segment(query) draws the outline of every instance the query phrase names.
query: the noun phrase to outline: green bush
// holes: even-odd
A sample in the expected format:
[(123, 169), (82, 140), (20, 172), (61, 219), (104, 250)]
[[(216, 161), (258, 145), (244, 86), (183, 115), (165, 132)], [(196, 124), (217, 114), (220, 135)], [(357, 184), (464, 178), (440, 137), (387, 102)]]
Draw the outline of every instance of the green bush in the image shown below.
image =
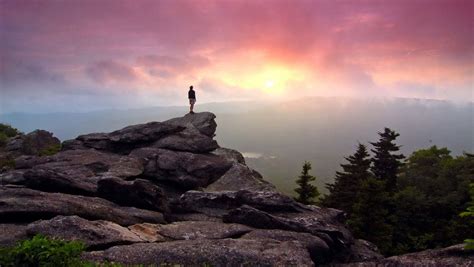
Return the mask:
[(35, 235), (32, 239), (23, 241), (12, 247), (2, 248), (0, 250), (0, 266), (10, 267), (11, 266), (39, 266), (50, 267), (57, 266), (82, 266), (85, 264), (80, 260), (80, 256), (85, 247), (83, 243), (76, 241), (66, 241), (45, 237), (41, 235)]
[[(462, 217), (470, 217), (474, 218), (474, 183), (471, 183), (470, 186), (470, 190), (469, 190), (471, 198), (471, 202), (468, 203), (469, 206), (467, 207), (466, 211), (463, 212), (459, 215)], [(470, 250), (474, 250), (474, 238), (470, 238), (465, 240), (465, 249)]]
[(6, 145), (8, 138), (8, 137), (5, 133), (1, 132), (0, 133), (0, 147), (2, 147)]
[(61, 145), (59, 144), (56, 144), (52, 145), (39, 151), (39, 156), (49, 156), (53, 155), (57, 153), (61, 150)]
[(6, 137), (13, 137), (21, 133), (18, 129), (14, 128), (7, 124), (4, 124), (0, 123), (0, 133), (2, 133), (6, 135)]
[(5, 166), (8, 169), (14, 169), (15, 167), (15, 160), (10, 157), (0, 157), (0, 170), (4, 168)]

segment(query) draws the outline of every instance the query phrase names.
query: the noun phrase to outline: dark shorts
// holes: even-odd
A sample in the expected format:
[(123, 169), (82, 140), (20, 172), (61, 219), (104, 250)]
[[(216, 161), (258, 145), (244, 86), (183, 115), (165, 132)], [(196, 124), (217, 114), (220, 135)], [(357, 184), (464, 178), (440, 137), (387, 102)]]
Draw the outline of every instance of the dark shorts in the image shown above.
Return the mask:
[(194, 105), (196, 101), (196, 99), (194, 99), (190, 98), (189, 101), (190, 105)]

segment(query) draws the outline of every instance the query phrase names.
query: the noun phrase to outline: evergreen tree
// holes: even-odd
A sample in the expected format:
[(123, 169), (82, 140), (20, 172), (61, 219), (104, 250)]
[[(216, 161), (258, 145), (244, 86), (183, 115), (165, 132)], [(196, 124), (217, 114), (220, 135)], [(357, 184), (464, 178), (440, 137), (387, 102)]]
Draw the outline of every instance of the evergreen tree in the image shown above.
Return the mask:
[(327, 186), (329, 193), (322, 201), (322, 205), (329, 207), (340, 209), (344, 211), (350, 215), (352, 212), (352, 208), (355, 202), (362, 183), (364, 181), (370, 176), (369, 170), (371, 162), (365, 145), (359, 144), (356, 153), (344, 159), (348, 160), (348, 164), (341, 164), (343, 171), (341, 172), (337, 171), (334, 184), (327, 184)]
[(298, 193), (298, 197), (295, 198), (295, 200), (301, 203), (306, 204), (313, 204), (315, 203), (314, 198), (317, 198), (319, 196), (319, 192), (316, 186), (312, 185), (310, 182), (316, 181), (316, 177), (310, 175), (309, 172), (311, 169), (311, 165), (309, 162), (305, 162), (303, 166), (301, 174), (297, 180), (296, 183), (300, 186), (294, 190)]
[(391, 247), (392, 233), (392, 226), (386, 222), (386, 218), (389, 214), (386, 204), (390, 197), (388, 193), (384, 191), (385, 186), (383, 181), (376, 179), (373, 177), (369, 177), (362, 183), (358, 197), (353, 207), (353, 213), (351, 217), (348, 221), (349, 226), (356, 237), (368, 240), (376, 244), (382, 253), (387, 253)]
[[(460, 214), (461, 217), (469, 217), (474, 218), (474, 187), (474, 183), (472, 183), (469, 185), (470, 189), (470, 193), (471, 201), (467, 204), (469, 205), (465, 211)], [(467, 238), (469, 239), (465, 239), (465, 249), (468, 250), (474, 250), (474, 238)], [(472, 222), (470, 223), (474, 222), (474, 219), (470, 221)]]
[(387, 191), (392, 192), (396, 191), (396, 185), (398, 169), (402, 165), (401, 160), (405, 157), (401, 154), (392, 154), (395, 152), (399, 151), (400, 146), (398, 146), (394, 143), (395, 139), (400, 135), (388, 128), (384, 128), (384, 132), (379, 132), (380, 137), (379, 142), (371, 143), (375, 148), (371, 150), (374, 154), (374, 158), (372, 159), (373, 165), (371, 169), (372, 172), (377, 179), (384, 181)]

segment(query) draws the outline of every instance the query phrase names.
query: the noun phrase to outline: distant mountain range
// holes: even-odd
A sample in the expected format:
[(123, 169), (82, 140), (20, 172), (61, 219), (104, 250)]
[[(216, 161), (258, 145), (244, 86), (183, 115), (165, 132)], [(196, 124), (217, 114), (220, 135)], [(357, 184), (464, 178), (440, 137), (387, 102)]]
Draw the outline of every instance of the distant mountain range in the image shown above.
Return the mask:
[[(309, 97), (302, 99), (280, 103), (264, 102), (243, 102), (211, 103), (196, 105), (197, 111), (211, 111), (217, 115), (217, 140), (222, 146), (234, 148), (245, 153), (248, 165), (259, 171), (282, 191), (292, 193), (295, 178), (299, 173), (303, 161), (308, 160), (314, 165), (312, 173), (318, 177), (318, 185), (323, 192), (324, 183), (332, 181), (335, 172), (346, 156), (353, 153), (358, 142), (367, 144), (378, 139), (377, 132), (388, 127), (400, 133), (398, 144), (402, 145), (402, 151), (406, 156), (415, 150), (435, 145), (449, 148), (455, 155), (474, 151), (474, 104), (456, 104), (445, 101), (397, 98), (393, 99), (363, 99), (331, 97)], [(26, 133), (36, 129), (44, 129), (52, 132), (62, 140), (71, 139), (80, 134), (94, 132), (109, 132), (128, 125), (160, 120), (183, 115), (188, 111), (186, 105), (185, 106), (159, 107), (125, 110), (107, 110), (84, 113), (51, 113), (45, 114), (13, 113), (0, 115), (0, 121), (11, 125)]]

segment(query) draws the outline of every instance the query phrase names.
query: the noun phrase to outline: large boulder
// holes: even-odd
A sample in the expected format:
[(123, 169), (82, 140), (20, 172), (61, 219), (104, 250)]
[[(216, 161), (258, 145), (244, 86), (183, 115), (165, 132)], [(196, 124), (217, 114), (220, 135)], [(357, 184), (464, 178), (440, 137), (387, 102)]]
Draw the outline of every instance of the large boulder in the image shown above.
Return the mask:
[(73, 150), (61, 152), (49, 158), (46, 163), (41, 164), (34, 166), (23, 174), (26, 186), (35, 189), (52, 192), (61, 192), (75, 194), (89, 195), (94, 196), (97, 192), (97, 182), (103, 177), (113, 176), (125, 178), (139, 176), (143, 171), (143, 165), (135, 158), (108, 153), (101, 152), (94, 149), (88, 149), (86, 150)]
[(119, 178), (111, 177), (109, 178), (105, 178), (98, 181), (98, 196), (116, 203), (123, 206), (132, 206), (145, 209), (154, 210), (165, 212), (168, 211), (167, 200), (162, 189), (148, 180), (141, 179), (137, 179), (133, 181), (126, 181)]
[(193, 128), (197, 129), (200, 133), (210, 137), (214, 137), (217, 126), (215, 120), (216, 116), (212, 113), (208, 112), (202, 112), (200, 113), (186, 114), (185, 116), (171, 119), (164, 122), (169, 124), (179, 126), (183, 126), (187, 128)]
[(5, 246), (12, 246), (16, 244), (19, 240), (23, 240), (28, 238), (26, 230), (27, 226), (22, 224), (0, 224), (0, 247)]
[(305, 246), (308, 250), (310, 254), (313, 261), (320, 264), (327, 262), (330, 258), (330, 249), (326, 242), (319, 237), (312, 235), (308, 233), (304, 233), (288, 231), (280, 230), (274, 230), (256, 229), (244, 235), (240, 238), (245, 239), (250, 239), (254, 240), (259, 239), (271, 239), (281, 241), (295, 241), (299, 242)]
[(126, 154), (135, 148), (146, 146), (151, 144), (155, 141), (165, 136), (176, 133), (185, 129), (185, 127), (172, 125), (158, 122), (152, 122), (144, 124), (140, 124), (126, 127), (122, 129), (109, 133), (95, 133), (78, 136), (76, 139), (63, 142), (63, 150), (68, 150), (92, 148), (99, 150), (109, 151), (117, 153)]
[(384, 257), (380, 252), (376, 246), (372, 243), (368, 241), (360, 239), (356, 239), (352, 245), (351, 245), (350, 249), (339, 254), (335, 257), (337, 261), (344, 262), (365, 262), (383, 259)]
[(245, 160), (242, 154), (236, 150), (227, 148), (218, 148), (214, 150), (213, 149), (212, 154), (226, 158), (226, 159), (234, 162), (235, 163), (239, 163), (245, 165)]
[(22, 170), (13, 170), (11, 171), (0, 173), (0, 185), (21, 185), (25, 183), (24, 172), (26, 171)]
[(199, 153), (212, 151), (219, 147), (216, 141), (213, 139), (216, 127), (215, 118), (214, 114), (207, 112), (191, 114), (182, 117), (169, 120), (165, 122), (153, 122), (129, 126), (119, 130), (109, 133), (95, 133), (82, 135), (73, 140), (68, 140), (63, 143), (63, 150), (69, 150), (91, 148), (123, 154), (127, 154), (134, 149), (138, 148), (151, 146), (180, 151), (185, 151)]
[(292, 212), (302, 211), (307, 209), (305, 206), (298, 203), (291, 198), (275, 191), (250, 191), (246, 190), (232, 191), (227, 191), (207, 192), (191, 190), (183, 194), (178, 201), (178, 207), (183, 211), (192, 211), (199, 212), (213, 216), (225, 215), (230, 210), (245, 204), (261, 210), (276, 212), (277, 211)]
[(184, 222), (175, 222), (171, 224), (161, 225), (157, 226), (157, 233), (165, 237), (175, 240), (209, 239), (216, 239), (233, 238), (241, 236), (246, 233), (250, 232), (253, 228), (239, 224), (228, 224), (219, 222), (201, 221), (186, 221)]
[(48, 220), (39, 220), (28, 225), (26, 231), (29, 236), (40, 234), (54, 238), (57, 238), (65, 240), (78, 240), (83, 242), (90, 249), (104, 249), (116, 245), (121, 245), (135, 243), (145, 241), (128, 229), (113, 222), (100, 220), (90, 221), (77, 216), (58, 216)]
[(386, 258), (375, 261), (341, 264), (336, 266), (359, 267), (420, 267), (418, 266), (427, 267), (436, 267), (440, 266), (447, 267), (470, 266), (474, 266), (474, 251), (464, 249), (464, 244), (461, 244), (439, 249), (433, 249)]
[(255, 228), (266, 229), (278, 229), (297, 232), (304, 232), (312, 234), (321, 238), (329, 245), (334, 253), (342, 251), (348, 250), (354, 241), (350, 232), (341, 224), (326, 221), (315, 212), (297, 212), (272, 214), (246, 205), (244, 205), (239, 208), (232, 210), (227, 214), (223, 216), (223, 221), (227, 223), (237, 223), (247, 225)]
[[(204, 190), (209, 192), (216, 191), (249, 190), (252, 191), (276, 191), (276, 188), (271, 184), (263, 179), (263, 178), (259, 173), (245, 165), (237, 162), (234, 162), (231, 168), (223, 175), (217, 180), (213, 183), (209, 185)], [(227, 159), (234, 160), (228, 157), (224, 157)]]
[(159, 224), (143, 223), (139, 223), (141, 224), (136, 224), (129, 226), (128, 227), (129, 230), (138, 236), (143, 240), (147, 242), (163, 242), (169, 240), (163, 236), (161, 236), (158, 232), (160, 226)]
[(219, 147), (216, 141), (212, 139), (212, 137), (199, 133), (197, 130), (187, 129), (173, 135), (169, 135), (162, 138), (156, 141), (152, 146), (154, 147), (167, 149), (179, 151), (184, 151), (198, 153), (203, 153), (212, 151)]
[(58, 193), (49, 193), (23, 188), (0, 188), (0, 222), (31, 222), (38, 219), (49, 219), (58, 215), (76, 215), (91, 220), (107, 220), (122, 225), (130, 225), (143, 222), (160, 223), (165, 223), (162, 214), (158, 212), (143, 210), (131, 207), (121, 207), (109, 201), (99, 198), (73, 195)]
[(166, 181), (177, 185), (183, 188), (190, 189), (206, 186), (220, 177), (231, 167), (232, 163), (218, 156), (211, 154), (199, 154), (187, 152), (181, 152), (157, 148), (148, 147), (134, 150), (129, 155), (141, 160), (145, 166), (144, 175), (145, 176), (158, 181)]
[(157, 243), (140, 243), (122, 246), (116, 246), (100, 252), (89, 252), (84, 255), (84, 259), (101, 262), (108, 261), (120, 263), (127, 265), (154, 265), (158, 266), (171, 264), (172, 265), (197, 266), (207, 265), (214, 266), (314, 266), (308, 252), (304, 246), (297, 242), (281, 242), (273, 240), (220, 239), (196, 239), (192, 240), (185, 240)]

